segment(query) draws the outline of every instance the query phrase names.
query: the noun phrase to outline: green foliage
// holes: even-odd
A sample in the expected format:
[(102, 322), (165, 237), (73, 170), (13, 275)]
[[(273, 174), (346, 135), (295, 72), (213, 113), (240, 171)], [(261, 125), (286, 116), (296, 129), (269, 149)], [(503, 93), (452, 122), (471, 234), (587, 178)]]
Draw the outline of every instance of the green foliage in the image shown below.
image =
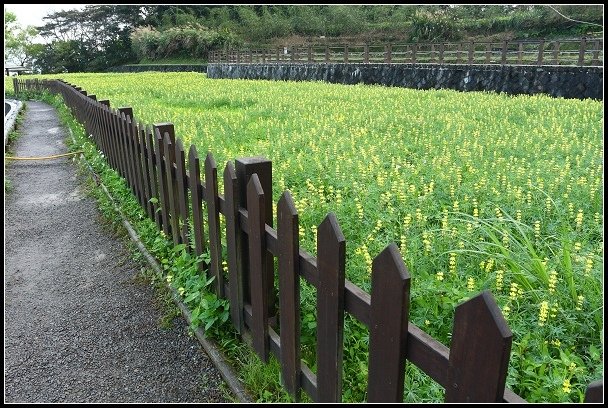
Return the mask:
[(214, 30), (198, 25), (190, 25), (186, 26), (173, 27), (163, 30), (157, 30), (151, 27), (141, 27), (134, 30), (131, 35), (131, 39), (133, 50), (139, 59), (147, 59), (151, 60), (163, 58), (200, 58), (206, 61), (209, 50), (219, 49), (237, 44), (236, 43), (236, 38), (228, 32), (222, 32)]
[(456, 22), (447, 15), (443, 13), (439, 14), (432, 14), (423, 10), (415, 13), (412, 18), (410, 37), (410, 42), (435, 42), (460, 40), (462, 35)]

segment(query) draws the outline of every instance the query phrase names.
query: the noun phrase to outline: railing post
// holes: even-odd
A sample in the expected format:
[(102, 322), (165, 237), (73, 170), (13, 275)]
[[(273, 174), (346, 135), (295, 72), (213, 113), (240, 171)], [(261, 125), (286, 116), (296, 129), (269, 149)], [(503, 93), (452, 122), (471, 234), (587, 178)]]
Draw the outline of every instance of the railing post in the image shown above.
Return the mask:
[[(237, 158), (235, 162), (235, 167), (239, 191), (240, 207), (247, 208), (247, 186), (252, 175), (257, 174), (263, 191), (267, 192), (265, 196), (265, 219), (267, 224), (271, 226), (273, 222), (272, 209), (272, 162), (264, 157), (249, 157), (245, 158)], [(276, 303), (276, 298), (273, 287), (274, 279), (274, 272), (272, 255), (267, 251), (265, 264), (267, 280), (269, 282), (268, 289), (271, 293), (268, 294), (268, 303), (269, 315), (273, 317)], [(251, 302), (250, 295), (251, 285), (248, 265), (243, 265), (243, 300), (246, 304)], [(243, 236), (241, 259), (248, 264), (249, 256), (248, 252), (249, 242), (248, 244), (249, 236)]]
[(501, 65), (506, 65), (507, 53), (508, 43), (505, 39), (502, 44), (501, 61)]
[(596, 40), (594, 43), (593, 55), (593, 59), (592, 60), (591, 65), (596, 66), (601, 65), (599, 64), (599, 60), (600, 44), (601, 44), (600, 40)]
[(439, 46), (439, 64), (443, 64), (444, 62), (444, 58), (445, 44), (443, 43), (442, 42)]
[(278, 264), (279, 284), (280, 328), (281, 356), (280, 354), (282, 381), (284, 386), (296, 402), (299, 400), (300, 388), (300, 356), (301, 352), (300, 343), (300, 286), (299, 263), (299, 229), (298, 216), (295, 204), (289, 192), (285, 191), (279, 200), (277, 207), (277, 237), (279, 244)]
[(560, 43), (559, 41), (555, 41), (555, 43), (553, 53), (553, 64), (555, 65), (559, 65), (559, 53)]
[(457, 48), (456, 57), (456, 64), (460, 64), (461, 62), (461, 61), (462, 43), (459, 43)]
[(227, 259), (229, 279), (229, 295), (231, 320), (235, 329), (238, 333), (242, 333), (244, 327), (243, 318), (243, 296), (244, 292), (243, 287), (244, 268), (247, 264), (247, 260), (242, 258), (243, 255), (242, 244), (244, 234), (241, 230), (239, 220), (239, 205), (240, 201), (239, 194), (238, 181), (234, 165), (228, 161), (224, 171), (224, 197), (226, 205), (226, 214), (225, 212), (226, 226)]
[(325, 45), (325, 62), (329, 62), (330, 58), (330, 54), (329, 47), (328, 45)]
[(372, 267), (371, 318), (369, 344), (368, 395), (367, 402), (402, 402), (403, 398), (409, 310), (410, 277), (402, 258), (395, 244), (390, 245), (373, 260)]
[(448, 371), (448, 379), (445, 394), (445, 402), (502, 402), (504, 393), (512, 340), (512, 333), (492, 295), (487, 290), (457, 306), (455, 311), (452, 340), (449, 356)]
[(348, 45), (347, 43), (344, 47), (344, 63), (348, 63), (349, 53), (348, 55), (349, 49), (348, 50)]
[(317, 265), (319, 280), (317, 290), (317, 390), (318, 402), (341, 402), (342, 386), (343, 341), (344, 321), (345, 256), (345, 240), (334, 213), (329, 213), (317, 229)]
[[(194, 235), (194, 250), (197, 257), (203, 254), (206, 250), (206, 243), (204, 231), (204, 215), (202, 210), (203, 196), (203, 191), (200, 174), (200, 159), (193, 143), (189, 150), (188, 162), (189, 168), (188, 172), (189, 176), (189, 187), (191, 194), (192, 216)], [(209, 268), (204, 262), (200, 262), (197, 266), (199, 272), (204, 273)]]
[(364, 45), (364, 63), (369, 63), (369, 46), (366, 42)]
[(392, 44), (389, 43), (386, 47), (386, 53), (385, 62), (387, 63), (391, 63), (392, 59)]
[(489, 42), (487, 43), (486, 44), (485, 62), (487, 64), (489, 64), (491, 61), (491, 43)]
[(218, 186), (217, 166), (212, 154), (209, 151), (204, 162), (205, 182), (205, 200), (207, 204), (208, 226), (208, 231), (210, 255), (210, 264), (209, 275), (216, 278), (214, 284), (217, 296), (221, 298), (225, 298), (224, 289), (224, 283), (221, 257), (222, 251), (220, 230), (219, 209)]
[(578, 61), (578, 65), (583, 67), (584, 63), (586, 48), (586, 37), (583, 37), (580, 42), (579, 52)]
[(169, 219), (170, 205), (168, 193), (168, 187), (166, 184), (167, 177), (164, 162), (166, 159), (166, 153), (164, 149), (164, 145), (163, 140), (165, 132), (169, 132), (173, 133), (173, 124), (169, 123), (159, 123), (153, 125), (155, 153), (156, 158), (157, 178), (159, 186), (159, 194), (163, 231), (168, 238), (172, 233)]
[(541, 39), (538, 46), (538, 56), (537, 65), (542, 65), (543, 61), (544, 53), (544, 43), (545, 43), (544, 39)]
[(416, 63), (417, 59), (417, 44), (413, 44), (412, 47), (412, 63)]
[(307, 56), (308, 62), (312, 62), (313, 61), (312, 52), (312, 46), (310, 45), (308, 45), (307, 52)]
[(520, 40), (520, 42), (518, 42), (518, 52), (517, 63), (521, 65), (522, 64), (523, 54), (523, 44)]
[(430, 58), (429, 61), (431, 63), (435, 63), (436, 61), (435, 55), (436, 53), (435, 44), (431, 44)]
[(472, 64), (473, 63), (474, 55), (474, 43), (472, 40), (469, 44), (468, 55), (468, 64)]

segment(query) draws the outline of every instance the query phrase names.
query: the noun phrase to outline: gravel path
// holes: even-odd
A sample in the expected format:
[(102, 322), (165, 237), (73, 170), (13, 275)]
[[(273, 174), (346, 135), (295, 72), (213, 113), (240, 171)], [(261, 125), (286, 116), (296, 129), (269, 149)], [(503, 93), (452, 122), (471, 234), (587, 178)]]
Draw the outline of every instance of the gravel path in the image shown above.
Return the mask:
[[(83, 194), (82, 181), (69, 157), (45, 161), (8, 162), (4, 173), (14, 186), (5, 196), (5, 288), (4, 333), (5, 355), (5, 402), (227, 402), (221, 390), (222, 379), (195, 338), (189, 338), (183, 318), (177, 318), (171, 329), (159, 328), (161, 311), (154, 307), (154, 293), (150, 285), (139, 283), (134, 278), (141, 267), (131, 260), (124, 245), (102, 228), (94, 200)], [(20, 137), (13, 148), (14, 156), (43, 156), (67, 152), (63, 141), (66, 136), (60, 125), (55, 109), (45, 103), (29, 101)]]

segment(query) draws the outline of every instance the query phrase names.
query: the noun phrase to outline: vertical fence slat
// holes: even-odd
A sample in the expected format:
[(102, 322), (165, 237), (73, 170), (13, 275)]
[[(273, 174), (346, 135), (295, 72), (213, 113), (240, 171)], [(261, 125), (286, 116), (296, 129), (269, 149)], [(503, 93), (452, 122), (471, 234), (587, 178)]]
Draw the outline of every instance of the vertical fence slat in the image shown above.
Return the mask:
[(474, 59), (474, 43), (472, 42), (469, 43), (468, 54), (468, 64), (472, 64)]
[[(197, 257), (204, 253), (206, 249), (206, 244), (204, 232), (204, 219), (202, 211), (202, 205), (203, 199), (202, 186), (200, 176), (200, 160), (196, 149), (194, 145), (191, 145), (189, 151), (189, 158), (188, 162), (189, 166), (189, 179), (191, 196), (194, 237), (194, 250)], [(198, 272), (203, 272), (207, 269), (207, 265), (203, 261), (198, 264)]]
[(166, 153), (164, 149), (163, 136), (167, 128), (168, 124), (162, 123), (164, 124), (154, 124), (155, 140), (155, 151), (157, 170), (157, 175), (159, 194), (162, 222), (162, 229), (167, 238), (171, 235), (171, 227), (169, 219), (170, 206), (168, 194), (166, 167), (164, 164), (166, 157), (165, 158)]
[(224, 298), (224, 289), (223, 274), (220, 267), (221, 263), (221, 241), (219, 221), (219, 206), (218, 189), (217, 168), (216, 163), (210, 151), (205, 159), (205, 200), (207, 204), (208, 222), (209, 229), (210, 267), (210, 274), (215, 277), (215, 287), (218, 297)]
[(601, 44), (600, 40), (596, 40), (594, 43), (593, 53), (591, 65), (596, 66), (600, 65), (599, 60), (599, 56)]
[(343, 341), (344, 301), (345, 271), (345, 240), (334, 213), (329, 213), (317, 229), (317, 265), (319, 280), (317, 291), (317, 389), (319, 402), (341, 402)]
[(153, 212), (155, 221), (159, 230), (163, 230), (162, 210), (159, 210), (161, 203), (160, 192), (158, 180), (159, 179), (158, 168), (159, 155), (157, 152), (155, 141), (155, 130), (148, 125), (145, 130), (145, 141), (148, 165), (150, 172), (150, 180), (151, 194), (155, 201), (156, 202), (150, 202)]
[(542, 65), (544, 56), (544, 50), (545, 46), (544, 44), (544, 40), (540, 40), (539, 44), (538, 45), (538, 56), (537, 65)]
[(402, 402), (403, 398), (409, 309), (410, 276), (395, 243), (389, 246), (374, 259), (372, 265), (371, 316), (368, 380), (368, 402)]
[(560, 43), (559, 41), (555, 41), (553, 53), (553, 64), (555, 65), (559, 65), (559, 55)]
[(603, 380), (598, 380), (590, 383), (586, 390), (585, 394), (584, 403), (603, 403)]
[(523, 52), (523, 44), (522, 42), (518, 42), (518, 47), (517, 62), (518, 64), (522, 64)]
[[(266, 197), (265, 203), (266, 205), (265, 212), (266, 223), (271, 227), (273, 222), (272, 203), (272, 162), (264, 157), (248, 157), (236, 159), (235, 166), (240, 191), (241, 207), (247, 208), (247, 198), (246, 187), (250, 178), (254, 173), (257, 174)], [(268, 299), (269, 315), (274, 316), (276, 309), (276, 296), (274, 293), (274, 272), (272, 254), (267, 253), (266, 272), (268, 276), (267, 281), (271, 283), (268, 287)], [(249, 283), (248, 272), (248, 268), (245, 263), (243, 267), (244, 303), (250, 302), (248, 285)], [(243, 259), (248, 260), (247, 252), (248, 248), (247, 236), (244, 236), (242, 248), (243, 252)]]
[(239, 204), (240, 202), (238, 181), (234, 165), (229, 161), (225, 167), (224, 176), (224, 197), (226, 205), (226, 233), (229, 281), (230, 294), (229, 292), (231, 320), (238, 333), (241, 333), (244, 327), (242, 315), (243, 307), (243, 273), (242, 246), (242, 233), (240, 227), (238, 216)]
[(131, 135), (133, 147), (134, 157), (134, 163), (136, 182), (137, 189), (139, 202), (141, 207), (145, 210), (147, 206), (145, 193), (144, 182), (143, 180), (144, 178), (142, 167), (142, 160), (140, 136), (139, 125), (132, 118), (131, 129)]
[(264, 236), (265, 230), (265, 197), (258, 176), (253, 174), (247, 186), (247, 204), (249, 232), (249, 248), (250, 292), (252, 315), (252, 327), (253, 347), (258, 355), (264, 362), (268, 362), (269, 347), (268, 328), (268, 317), (267, 312), (268, 304), (267, 287), (269, 283), (265, 271), (265, 265), (266, 259), (265, 254), (266, 248)]
[(174, 165), (175, 161), (175, 146), (174, 141), (166, 131), (164, 134), (163, 140), (165, 155), (165, 163), (166, 183), (168, 195), (169, 207), (168, 205), (169, 213), (169, 221), (171, 226), (172, 238), (175, 246), (176, 245), (180, 244), (179, 221), (177, 199), (177, 189)]
[(586, 39), (587, 38), (583, 37), (580, 42), (579, 51), (578, 60), (577, 64), (580, 66), (584, 65), (585, 54), (586, 50)]
[(145, 126), (139, 122), (138, 127), (140, 148), (142, 171), (142, 180), (144, 188), (144, 206), (148, 215), (151, 220), (154, 220), (154, 210), (153, 203), (150, 201), (153, 196), (151, 186), (151, 176), (152, 170), (149, 166), (147, 149), (146, 144), (146, 135)]
[(500, 310), (490, 292), (486, 290), (478, 295), (456, 307), (454, 320), (453, 333), (449, 357), (448, 372), (448, 384), (445, 395), (445, 402), (501, 402), (503, 398), (512, 340), (512, 333)]
[(279, 243), (278, 268), (279, 280), (280, 335), (281, 351), (281, 376), (284, 386), (293, 398), (298, 402), (300, 395), (300, 322), (299, 240), (299, 226), (297, 210), (290, 193), (285, 191), (279, 201), (277, 208), (277, 239)]
[(185, 244), (190, 253), (189, 236), (189, 227), (190, 223), (189, 220), (188, 197), (188, 187), (186, 178), (185, 161), (185, 153), (181, 139), (176, 139), (176, 179), (178, 196), (177, 199), (181, 222), (181, 242)]

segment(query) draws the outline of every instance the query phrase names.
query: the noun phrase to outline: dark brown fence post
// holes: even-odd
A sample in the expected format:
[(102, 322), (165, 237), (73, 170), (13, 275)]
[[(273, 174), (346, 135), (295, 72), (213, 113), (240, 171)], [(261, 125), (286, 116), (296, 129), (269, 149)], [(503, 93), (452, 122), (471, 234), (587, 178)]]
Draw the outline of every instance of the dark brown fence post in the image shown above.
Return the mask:
[(369, 342), (368, 397), (367, 402), (402, 402), (403, 398), (409, 310), (410, 276), (395, 243), (389, 246), (374, 259), (372, 264), (371, 319)]
[(268, 362), (269, 348), (268, 325), (268, 288), (272, 283), (267, 281), (267, 275), (265, 233), (265, 197), (257, 174), (253, 174), (247, 186), (247, 202), (249, 233), (248, 245), (249, 249), (250, 292), (251, 298), (253, 347), (262, 361)]
[(329, 46), (327, 45), (325, 45), (325, 62), (329, 62), (330, 60), (330, 53)]
[(280, 312), (281, 376), (284, 386), (295, 401), (299, 401), (300, 391), (300, 293), (299, 260), (299, 226), (297, 210), (290, 193), (285, 191), (279, 200), (277, 208), (277, 239), (279, 243), (278, 268), (279, 280), (279, 298)]
[(310, 45), (308, 45), (307, 50), (307, 58), (308, 62), (313, 62), (312, 50), (312, 46)]
[(217, 166), (212, 154), (208, 152), (204, 165), (205, 169), (205, 200), (207, 204), (209, 245), (210, 251), (210, 275), (215, 277), (215, 286), (217, 297), (225, 298), (224, 287), (223, 271), (221, 267), (221, 242), (219, 214), (218, 180), (217, 175)]
[(136, 188), (138, 193), (137, 195), (139, 200), (140, 206), (144, 209), (146, 209), (146, 202), (144, 184), (142, 171), (141, 148), (140, 140), (139, 135), (140, 135), (139, 128), (138, 124), (131, 117), (131, 140), (134, 157), (133, 156), (134, 163)]
[(439, 46), (439, 63), (442, 64), (444, 63), (444, 59), (445, 45), (446, 44), (442, 43)]
[(489, 64), (491, 61), (491, 43), (489, 42), (487, 43), (486, 44), (485, 61), (486, 64)]
[(164, 230), (161, 202), (161, 196), (159, 184), (160, 173), (158, 172), (160, 157), (156, 148), (155, 137), (155, 129), (147, 125), (145, 132), (145, 146), (147, 153), (148, 167), (150, 171), (150, 182), (152, 197), (155, 198), (156, 202), (151, 202), (155, 220), (159, 230)]
[(387, 63), (391, 63), (392, 59), (392, 44), (387, 44), (385, 47), (385, 62)]
[(584, 65), (585, 54), (586, 50), (586, 39), (587, 38), (583, 37), (580, 42), (579, 51), (578, 61), (578, 65), (580, 66)]
[(417, 44), (413, 44), (412, 47), (412, 63), (416, 63), (417, 61)]
[(490, 292), (486, 290), (478, 295), (456, 307), (454, 320), (453, 333), (449, 357), (448, 372), (448, 382), (445, 395), (445, 402), (502, 402), (506, 379), (512, 340), (512, 333), (500, 310)]
[(435, 58), (436, 53), (435, 44), (431, 44), (430, 58), (429, 62), (432, 63), (436, 62), (436, 56)]
[[(206, 244), (204, 230), (204, 217), (202, 213), (203, 191), (200, 176), (200, 160), (196, 149), (194, 145), (190, 145), (188, 160), (189, 170), (189, 186), (191, 194), (193, 228), (194, 232), (194, 250), (197, 257), (203, 254), (206, 249)], [(198, 271), (203, 272), (207, 269), (207, 265), (203, 261), (198, 264)]]
[(178, 198), (177, 198), (180, 217), (182, 221), (180, 242), (185, 244), (188, 251), (191, 252), (189, 244), (189, 220), (188, 197), (188, 188), (186, 176), (185, 153), (181, 139), (176, 139), (176, 148), (175, 152), (176, 160), (176, 178)]
[(164, 163), (166, 159), (163, 140), (164, 133), (173, 128), (172, 123), (161, 123), (157, 124), (154, 124), (155, 146), (155, 150), (157, 173), (157, 177), (159, 188), (159, 195), (161, 211), (163, 231), (168, 238), (172, 233), (169, 217), (170, 207), (170, 203), (168, 193), (168, 187), (166, 184), (167, 180), (166, 167)]
[(603, 380), (598, 380), (590, 383), (586, 390), (585, 394), (584, 403), (603, 403)]
[(545, 41), (541, 39), (538, 45), (538, 56), (537, 65), (542, 65), (543, 61), (544, 53), (544, 45)]
[(555, 65), (559, 65), (559, 55), (560, 43), (559, 41), (555, 41), (555, 43), (553, 53), (553, 64)]
[(165, 169), (167, 180), (166, 179), (168, 194), (170, 215), (169, 220), (171, 225), (171, 229), (174, 245), (180, 244), (179, 220), (178, 211), (178, 204), (177, 200), (178, 196), (175, 169), (175, 138), (173, 138), (166, 132), (163, 137), (165, 157)]
[(231, 319), (235, 328), (241, 334), (244, 327), (243, 318), (243, 266), (242, 235), (239, 220), (239, 187), (235, 169), (232, 163), (228, 162), (224, 171), (224, 196), (226, 207), (226, 211), (225, 215), (226, 221), (227, 263), (228, 263), (230, 308)]
[(341, 402), (343, 345), (344, 298), (345, 276), (345, 240), (334, 213), (329, 213), (317, 229), (317, 265), (319, 280), (317, 291), (317, 390), (318, 402)]
[[(239, 190), (240, 206), (247, 209), (247, 192), (246, 188), (250, 178), (253, 174), (257, 174), (264, 192), (268, 192), (265, 197), (265, 215), (266, 223), (271, 226), (273, 222), (272, 209), (272, 162), (263, 157), (249, 157), (245, 158), (237, 158), (235, 162), (235, 167)], [(244, 302), (251, 303), (249, 295), (250, 289), (250, 278), (248, 274), (249, 269), (245, 263), (243, 266), (243, 298)], [(270, 283), (269, 290), (273, 291), (274, 273), (272, 254), (268, 253), (265, 255), (269, 258), (265, 263), (266, 266), (267, 280)], [(248, 251), (249, 245), (247, 236), (243, 236), (242, 249), (242, 258), (244, 262), (248, 262), (249, 256)], [(273, 315), (276, 304), (276, 297), (273, 292), (268, 294), (269, 315)]]
[(364, 63), (369, 63), (369, 46), (366, 42), (364, 45)]
[(149, 167), (148, 153), (149, 154), (146, 141), (147, 135), (144, 124), (139, 123), (140, 141), (140, 146), (142, 157), (142, 168), (144, 188), (145, 201), (144, 205), (146, 209), (148, 216), (151, 220), (155, 220), (154, 208), (153, 204), (150, 200), (154, 197), (151, 184), (152, 174), (153, 169)]
[(344, 63), (348, 63), (349, 53), (348, 45), (347, 43), (344, 47)]
[(523, 54), (523, 44), (522, 42), (518, 42), (518, 53), (517, 62), (518, 64), (522, 64)]
[(456, 55), (456, 64), (460, 64), (461, 62), (461, 61), (462, 43), (458, 43)]
[(469, 44), (468, 53), (468, 64), (472, 64), (474, 60), (474, 42), (471, 41)]
[(506, 64), (507, 56), (508, 43), (505, 39), (502, 44), (501, 57), (501, 65), (505, 65)]
[(599, 62), (599, 55), (601, 44), (600, 40), (597, 40), (594, 42), (593, 57), (591, 64), (594, 66), (596, 66), (600, 65)]

